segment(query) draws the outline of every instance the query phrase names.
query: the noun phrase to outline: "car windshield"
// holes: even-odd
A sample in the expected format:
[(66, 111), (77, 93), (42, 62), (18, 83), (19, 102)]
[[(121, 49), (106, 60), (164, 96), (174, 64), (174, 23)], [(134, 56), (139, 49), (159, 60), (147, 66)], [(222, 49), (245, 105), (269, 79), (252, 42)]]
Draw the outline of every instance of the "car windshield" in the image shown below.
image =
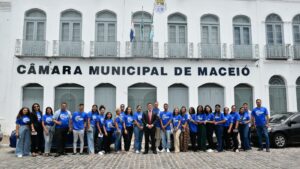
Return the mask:
[(291, 114), (277, 114), (270, 117), (270, 123), (281, 123), (287, 119), (290, 115)]

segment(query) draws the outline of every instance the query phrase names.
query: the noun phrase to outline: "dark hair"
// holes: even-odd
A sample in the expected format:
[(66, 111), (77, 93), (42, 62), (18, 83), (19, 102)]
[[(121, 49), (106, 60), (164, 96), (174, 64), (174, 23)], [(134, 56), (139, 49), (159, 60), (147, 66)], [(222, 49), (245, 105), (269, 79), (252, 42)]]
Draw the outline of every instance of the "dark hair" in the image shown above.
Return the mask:
[[(91, 108), (96, 107), (96, 111), (94, 112), (99, 113), (98, 108), (99, 107), (95, 104), (91, 106), (93, 107)], [(92, 108), (91, 112), (94, 113)]]
[(190, 115), (191, 114), (195, 114), (196, 112), (194, 108), (195, 107), (190, 107), (189, 110)]
[(149, 102), (148, 101), (147, 106), (150, 104), (152, 105), (153, 104)]
[(133, 115), (133, 111), (131, 107), (132, 106), (127, 106), (129, 107), (126, 107), (125, 111), (125, 115), (128, 115), (128, 109), (131, 108), (130, 116), (131, 115)]
[(215, 113), (219, 113), (217, 114), (219, 114), (221, 110), (220, 110), (217, 112), (216, 109), (217, 107), (221, 108), (220, 104), (216, 104), (215, 107)]
[[(205, 105), (204, 110), (205, 114), (210, 114), (212, 112), (212, 108), (208, 105)], [(210, 112), (207, 112), (206, 110), (207, 106), (210, 110)]]
[(112, 119), (112, 114), (111, 112), (107, 112), (105, 116), (105, 120), (109, 119), (108, 118), (108, 114), (110, 114), (111, 115), (110, 119)]
[(178, 107), (175, 107), (173, 110), (173, 116), (175, 116), (175, 110), (178, 109), (179, 110), (178, 114), (180, 114), (180, 111)]
[(140, 106), (142, 105), (138, 105), (137, 104), (136, 109)]
[(240, 107), (239, 110), (240, 112), (242, 108), (243, 110), (244, 108), (244, 107)]
[(261, 99), (256, 99), (256, 103), (258, 101), (261, 101)]
[(53, 109), (50, 107), (46, 107), (45, 112), (45, 114), (48, 114), (47, 111), (49, 108), (51, 110), (50, 115), (53, 115)]
[(17, 114), (17, 119), (23, 116), (24, 114), (23, 115), (23, 110), (26, 109), (28, 110), (28, 115), (29, 117), (30, 109), (27, 107), (22, 107), (19, 111), (18, 116)]
[(38, 103), (34, 103), (32, 106), (32, 113), (36, 115), (36, 111), (34, 109), (35, 106), (38, 106), (38, 112), (40, 112), (42, 117), (43, 113), (42, 112), (40, 109), (40, 105)]
[[(180, 114), (183, 115), (183, 113), (182, 109), (185, 109), (186, 110), (186, 107), (184, 106), (182, 106), (180, 110)], [(184, 112), (186, 113), (186, 111)]]
[[(203, 114), (204, 113), (204, 109), (202, 105), (198, 105), (197, 108), (197, 114)], [(200, 113), (199, 108), (203, 109), (202, 110)]]
[(247, 105), (249, 104), (245, 102), (244, 104), (243, 102), (243, 105)]
[(61, 105), (65, 104), (66, 105), (68, 104), (66, 102), (62, 102)]
[(104, 105), (100, 105), (99, 110), (103, 109), (102, 108), (106, 109)]
[(82, 104), (81, 102), (79, 105), (80, 108), (80, 106), (84, 106), (83, 102)]

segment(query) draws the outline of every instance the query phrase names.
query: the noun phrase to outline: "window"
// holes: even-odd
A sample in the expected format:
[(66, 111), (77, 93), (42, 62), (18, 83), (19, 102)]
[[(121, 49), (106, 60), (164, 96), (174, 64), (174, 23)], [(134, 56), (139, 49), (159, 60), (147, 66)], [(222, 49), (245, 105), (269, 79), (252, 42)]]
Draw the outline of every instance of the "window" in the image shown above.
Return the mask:
[(279, 113), (286, 112), (287, 110), (286, 90), (286, 88), (285, 83), (282, 77), (275, 75), (274, 77), (273, 75), (269, 81), (269, 91), (270, 107), (270, 111), (273, 113)]
[(247, 45), (251, 44), (251, 38), (250, 36), (251, 32), (251, 28), (250, 19), (248, 17), (244, 16), (237, 16), (233, 18), (233, 22), (234, 36), (234, 44), (237, 45)]
[(180, 13), (175, 13), (168, 16), (168, 42), (169, 48), (168, 52), (170, 57), (187, 57), (187, 21), (186, 16)]
[(136, 106), (139, 105), (141, 105), (143, 110), (147, 110), (147, 103), (153, 103), (157, 100), (156, 91), (156, 87), (150, 84), (144, 83), (138, 83), (133, 85), (128, 88), (128, 105), (131, 106), (134, 111), (136, 110)]
[(43, 87), (41, 85), (34, 83), (30, 84), (29, 84), (23, 87), (23, 93), (22, 106), (24, 107), (28, 107), (30, 110), (34, 103), (38, 103), (41, 107), (41, 110), (43, 110)]
[(189, 94), (188, 87), (182, 84), (174, 84), (170, 86), (169, 85), (168, 91), (168, 95), (169, 111), (174, 111), (172, 110), (176, 107), (181, 108), (179, 107), (184, 106), (189, 107)]
[(266, 19), (266, 28), (267, 44), (272, 45), (279, 45), (283, 44), (283, 23), (280, 17), (276, 14), (270, 14)]
[(224, 88), (221, 86), (217, 84), (212, 83), (208, 83), (203, 85), (198, 88), (198, 101), (199, 105), (209, 105), (212, 107), (213, 107), (217, 104), (220, 104), (223, 108), (224, 104)]
[(241, 107), (242, 107), (243, 103), (248, 103), (249, 110), (251, 110), (253, 107), (253, 96), (252, 87), (246, 84), (240, 84), (236, 86), (235, 86), (234, 90), (235, 98), (235, 104), (238, 108)]
[(68, 110), (72, 112), (74, 112), (78, 110), (78, 105), (82, 103), (84, 103), (84, 87), (81, 86), (77, 84), (63, 84), (56, 87), (55, 88), (55, 110), (59, 109), (62, 102), (66, 102), (68, 106)]
[(106, 107), (106, 111), (113, 112), (111, 113), (115, 114), (116, 104), (116, 87), (110, 84), (101, 84), (97, 86), (96, 85), (95, 92), (95, 104), (100, 105), (104, 105)]
[(292, 121), (298, 123), (300, 123), (300, 115), (295, 116), (297, 117), (292, 118)]
[(297, 108), (299, 113), (300, 111), (300, 78), (299, 76), (296, 82), (296, 88), (297, 102)]
[(67, 10), (61, 13), (61, 33), (60, 40), (63, 41), (81, 41), (81, 29), (82, 17), (80, 13), (74, 10)]
[(116, 18), (116, 14), (110, 11), (106, 10), (102, 11), (101, 11), (96, 14), (96, 41), (99, 42), (115, 42), (116, 40), (116, 24), (117, 20)]
[(300, 59), (300, 14), (296, 15), (293, 19), (292, 23), (293, 31), (293, 40), (294, 44), (293, 46), (294, 54), (294, 58), (299, 59)]

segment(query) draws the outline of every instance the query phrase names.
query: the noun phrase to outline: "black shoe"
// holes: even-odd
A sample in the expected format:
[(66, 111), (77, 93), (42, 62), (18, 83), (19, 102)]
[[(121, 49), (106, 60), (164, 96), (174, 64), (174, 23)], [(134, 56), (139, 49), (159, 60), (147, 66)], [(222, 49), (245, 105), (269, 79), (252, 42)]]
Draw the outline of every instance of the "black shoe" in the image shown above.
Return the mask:
[(263, 148), (258, 148), (257, 152), (258, 151), (263, 151)]
[(143, 154), (148, 154), (148, 151), (144, 151), (146, 152), (143, 152)]
[(153, 150), (153, 154), (157, 154), (157, 153), (156, 149), (154, 152)]
[(61, 154), (63, 155), (68, 155), (68, 154), (64, 152), (64, 153)]
[(53, 156), (56, 157), (58, 157), (62, 154), (57, 153)]
[(78, 153), (74, 153), (71, 155), (76, 155)]
[(80, 155), (84, 155), (84, 153), (80, 153)]
[(270, 152), (270, 149), (268, 148), (267, 147), (266, 152)]

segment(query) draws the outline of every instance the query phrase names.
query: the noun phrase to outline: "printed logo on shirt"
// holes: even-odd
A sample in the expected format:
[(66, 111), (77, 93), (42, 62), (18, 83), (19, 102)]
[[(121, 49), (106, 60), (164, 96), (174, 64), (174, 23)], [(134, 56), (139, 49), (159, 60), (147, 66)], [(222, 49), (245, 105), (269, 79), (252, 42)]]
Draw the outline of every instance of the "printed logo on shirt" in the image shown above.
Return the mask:
[(109, 128), (112, 128), (113, 127), (112, 122), (108, 122), (107, 124)]
[(68, 118), (68, 115), (66, 114), (61, 114), (60, 117), (61, 120), (64, 120)]
[(138, 115), (138, 120), (141, 120), (142, 119), (142, 115)]
[(27, 123), (31, 120), (27, 117), (25, 117), (21, 120), (23, 120), (23, 123)]
[(78, 121), (83, 121), (83, 118), (80, 116), (76, 116), (75, 119), (75, 121), (80, 122)]
[(201, 121), (202, 120), (204, 119), (200, 116), (198, 116), (197, 119)]
[(97, 116), (95, 115), (93, 115), (92, 118), (94, 120), (96, 120)]
[(45, 121), (47, 122), (45, 123), (51, 123), (53, 121), (52, 117), (47, 117)]
[(169, 117), (167, 114), (163, 114), (162, 116), (162, 120), (166, 120), (170, 118)]
[(179, 120), (178, 119), (174, 118), (173, 117), (173, 120), (176, 124)]
[(263, 113), (265, 112), (258, 110), (255, 112), (257, 116), (261, 116), (259, 115), (265, 114)]
[(38, 121), (42, 120), (41, 119), (41, 116), (38, 112), (37, 115)]
[(132, 117), (128, 117), (127, 120), (129, 123), (133, 121), (133, 118)]

